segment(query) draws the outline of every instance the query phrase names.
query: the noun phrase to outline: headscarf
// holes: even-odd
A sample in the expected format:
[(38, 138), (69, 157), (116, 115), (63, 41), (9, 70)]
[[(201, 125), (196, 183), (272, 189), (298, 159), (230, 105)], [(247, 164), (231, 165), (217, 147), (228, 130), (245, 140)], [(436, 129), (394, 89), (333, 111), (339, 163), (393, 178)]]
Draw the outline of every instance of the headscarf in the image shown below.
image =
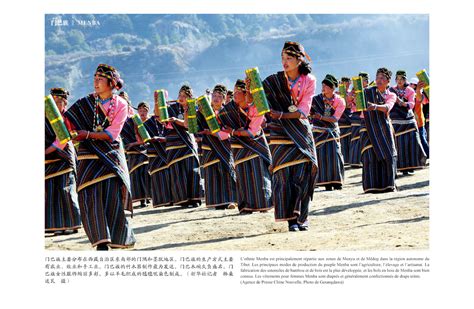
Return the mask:
[(311, 57), (305, 52), (303, 45), (297, 42), (288, 41), (284, 43), (284, 45), (282, 51), (288, 54), (303, 58), (304, 57), (309, 61), (311, 61)]
[(67, 99), (70, 94), (65, 88), (52, 88), (50, 89), (50, 93), (52, 96), (56, 96), (61, 97)]
[(112, 84), (113, 88), (119, 90), (123, 87), (124, 81), (120, 78), (120, 74), (119, 73), (114, 67), (104, 64), (99, 64), (99, 66), (97, 67), (95, 75), (101, 76), (107, 78)]

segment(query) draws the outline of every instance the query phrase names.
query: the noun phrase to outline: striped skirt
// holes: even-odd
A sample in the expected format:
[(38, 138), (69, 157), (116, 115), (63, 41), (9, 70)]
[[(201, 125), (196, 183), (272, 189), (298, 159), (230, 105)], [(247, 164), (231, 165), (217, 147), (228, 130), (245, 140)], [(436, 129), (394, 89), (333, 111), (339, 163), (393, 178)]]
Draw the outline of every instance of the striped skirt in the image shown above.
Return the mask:
[(361, 167), (361, 139), (360, 141), (361, 135), (360, 137), (361, 124), (360, 120), (353, 120), (351, 124), (351, 138), (350, 143), (349, 162), (350, 166), (355, 167)]
[(379, 160), (374, 150), (366, 129), (363, 125), (361, 131), (361, 132), (362, 158), (363, 169), (362, 174), (362, 179), (363, 189), (365, 193), (377, 193), (395, 189), (396, 163), (398, 157), (394, 156), (390, 159), (386, 160)]
[(78, 199), (76, 191), (76, 181), (73, 171), (50, 178), (45, 179), (45, 231), (77, 230), (81, 227), (81, 223)]
[(395, 131), (395, 140), (397, 151), (397, 168), (399, 171), (419, 169), (424, 168), (426, 161), (426, 155), (422, 145), (417, 125), (415, 120), (409, 121), (392, 120), (393, 127)]
[(150, 190), (150, 176), (148, 173), (148, 166), (149, 162), (145, 155), (127, 152), (128, 163), (131, 185), (132, 198), (132, 202), (140, 201), (144, 201), (151, 197)]
[(157, 207), (166, 206), (172, 205), (172, 200), (170, 188), (170, 179), (169, 170), (166, 165), (160, 167), (155, 165), (155, 161), (161, 161), (161, 159), (157, 157), (157, 154), (153, 154), (149, 156), (149, 170), (151, 185), (151, 192), (153, 207)]
[(195, 154), (182, 140), (175, 131), (171, 131), (166, 136), (167, 140), (166, 147), (168, 167), (170, 182), (170, 190), (173, 204), (183, 206), (197, 203), (200, 204), (204, 193), (203, 183), (200, 170), (199, 162)]
[(318, 173), (316, 182), (316, 186), (322, 186), (334, 184), (343, 184), (344, 176), (344, 162), (341, 150), (341, 146), (338, 140), (338, 132), (334, 131), (326, 131), (325, 129), (313, 128), (313, 134), (315, 141), (316, 150), (318, 162)]
[(341, 150), (344, 162), (344, 165), (349, 165), (350, 163), (350, 159), (351, 133), (352, 129), (351, 125), (341, 125), (339, 126), (340, 130), (340, 140)]
[(271, 188), (271, 177), (268, 168), (268, 164), (257, 154), (239, 144), (232, 144), (232, 149), (235, 162), (236, 176), (237, 176), (236, 189), (238, 205), (239, 211), (264, 211), (272, 208), (272, 202), (271, 197), (272, 193)]
[(127, 205), (130, 197), (124, 185), (118, 177), (112, 177), (86, 187), (78, 192), (78, 196), (82, 220), (85, 231), (93, 247), (105, 242), (111, 246), (109, 247), (122, 248), (132, 247), (136, 241), (133, 231), (125, 216), (124, 209)]
[(269, 143), (273, 161), (272, 188), (272, 199), (275, 210), (275, 221), (286, 221), (296, 219), (299, 224), (303, 224), (307, 220), (309, 211), (309, 203), (313, 196), (314, 188), (317, 172), (317, 168), (296, 146), (291, 139), (286, 136), (272, 133), (270, 143)]
[(203, 185), (198, 161), (195, 156), (191, 156), (170, 165), (168, 169), (171, 183), (171, 192), (172, 200), (174, 205), (185, 205), (195, 203), (199, 203), (200, 205), (203, 195)]
[[(236, 183), (229, 172), (226, 165), (222, 163), (219, 159), (211, 160), (203, 160), (209, 163), (202, 163), (205, 189), (205, 199), (206, 207), (211, 208), (222, 206), (226, 206), (232, 203), (237, 203), (236, 188)], [(207, 145), (202, 145), (202, 149), (203, 159), (213, 155)]]

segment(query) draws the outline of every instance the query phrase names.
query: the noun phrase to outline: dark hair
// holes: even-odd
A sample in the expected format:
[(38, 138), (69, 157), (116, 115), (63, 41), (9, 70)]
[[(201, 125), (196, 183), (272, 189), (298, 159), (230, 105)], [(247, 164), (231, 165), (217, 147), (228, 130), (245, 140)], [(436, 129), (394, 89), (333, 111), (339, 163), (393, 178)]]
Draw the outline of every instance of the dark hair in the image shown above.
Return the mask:
[(194, 97), (193, 96), (193, 92), (192, 88), (188, 85), (182, 85), (178, 93), (184, 92), (184, 94), (190, 98)]
[(299, 64), (298, 70), (301, 75), (307, 75), (311, 73), (312, 71), (312, 69), (309, 62), (307, 62), (304, 60), (303, 59), (300, 65)]
[(141, 108), (141, 107), (145, 108), (149, 110), (150, 108), (148, 103), (146, 102), (140, 102), (137, 107), (137, 109)]
[(380, 74), (384, 75), (387, 79), (389, 81), (390, 81), (392, 76), (392, 72), (386, 68), (384, 67), (378, 69), (376, 75)]

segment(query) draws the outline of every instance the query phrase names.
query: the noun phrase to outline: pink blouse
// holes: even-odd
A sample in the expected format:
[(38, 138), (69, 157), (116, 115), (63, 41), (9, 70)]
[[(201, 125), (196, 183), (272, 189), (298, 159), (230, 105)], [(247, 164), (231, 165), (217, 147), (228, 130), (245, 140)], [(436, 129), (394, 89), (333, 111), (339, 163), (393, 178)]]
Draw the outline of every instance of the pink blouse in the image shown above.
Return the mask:
[[(103, 109), (108, 116), (110, 124), (104, 131), (113, 141), (120, 140), (120, 133), (126, 120), (127, 120), (129, 114), (129, 110), (127, 102), (124, 99), (117, 95), (113, 95), (112, 100), (111, 100), (101, 105)], [(114, 101), (114, 111), (112, 115), (111, 102)]]
[[(316, 77), (311, 74), (305, 75), (300, 75), (300, 79), (297, 83), (291, 90), (292, 97), (297, 97), (297, 107), (300, 112), (306, 117), (309, 115), (312, 103), (312, 100), (315, 94), (316, 86)], [(298, 87), (298, 83), (300, 83), (300, 87)], [(299, 91), (299, 96), (298, 94)]]
[[(396, 94), (392, 92), (387, 89), (382, 95), (384, 99), (385, 104), (378, 105), (380, 106), (384, 106), (388, 108), (387, 113), (391, 112), (390, 111), (393, 107), (396, 101), (397, 96), (396, 95)], [(364, 118), (364, 113), (361, 112), (360, 117), (360, 118)]]
[[(416, 93), (414, 89), (408, 86), (405, 89), (404, 97), (403, 98), (407, 99), (407, 106), (409, 109), (413, 109), (415, 104), (415, 97)], [(394, 89), (398, 89), (398, 86), (395, 86)]]
[(334, 99), (332, 105), (333, 109), (335, 109), (335, 112), (332, 117), (333, 117), (338, 121), (344, 112), (346, 103), (345, 102), (345, 101), (340, 95), (336, 94), (334, 94)]
[(247, 113), (247, 115), (250, 120), (249, 126), (247, 132), (251, 134), (251, 136), (253, 136), (258, 135), (261, 130), (261, 127), (265, 119), (264, 115), (258, 115), (258, 112), (256, 107), (254, 104), (249, 106)]

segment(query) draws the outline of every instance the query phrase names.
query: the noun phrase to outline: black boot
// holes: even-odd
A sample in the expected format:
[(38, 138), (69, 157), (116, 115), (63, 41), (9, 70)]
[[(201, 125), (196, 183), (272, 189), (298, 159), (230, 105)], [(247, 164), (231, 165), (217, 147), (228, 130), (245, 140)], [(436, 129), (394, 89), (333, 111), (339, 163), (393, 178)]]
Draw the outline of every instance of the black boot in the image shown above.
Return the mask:
[(290, 232), (292, 232), (299, 231), (299, 227), (297, 223), (297, 220), (295, 219), (293, 219), (288, 221), (288, 227)]
[(97, 245), (96, 250), (99, 251), (108, 251), (109, 249), (108, 245), (104, 243), (100, 243), (102, 244)]

